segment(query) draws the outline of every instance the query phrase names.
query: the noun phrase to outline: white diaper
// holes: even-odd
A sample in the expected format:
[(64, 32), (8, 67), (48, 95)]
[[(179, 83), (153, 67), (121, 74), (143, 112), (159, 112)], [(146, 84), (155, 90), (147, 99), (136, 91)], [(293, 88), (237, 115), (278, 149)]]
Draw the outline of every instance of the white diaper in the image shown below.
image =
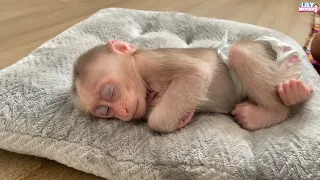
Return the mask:
[[(282, 73), (285, 79), (297, 79), (300, 77), (301, 73), (301, 58), (296, 48), (286, 43), (282, 42), (277, 39), (272, 37), (263, 36), (254, 40), (263, 43), (269, 43), (273, 49), (277, 52), (277, 57), (276, 62), (278, 62), (279, 68), (279, 69), (278, 73)], [(230, 67), (228, 61), (229, 61), (228, 57), (229, 53), (229, 51), (232, 45), (227, 44), (228, 34), (227, 30), (226, 32), (220, 43), (213, 48), (217, 48), (218, 55), (223, 62), (229, 67), (229, 71), (235, 85), (236, 90), (237, 94), (238, 95), (243, 98), (244, 96), (243, 86), (233, 70)]]

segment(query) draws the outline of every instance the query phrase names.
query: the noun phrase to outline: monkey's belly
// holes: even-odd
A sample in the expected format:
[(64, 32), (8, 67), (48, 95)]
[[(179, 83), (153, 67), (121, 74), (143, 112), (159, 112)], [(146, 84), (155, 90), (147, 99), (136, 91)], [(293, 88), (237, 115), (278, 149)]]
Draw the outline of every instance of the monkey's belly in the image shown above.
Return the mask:
[(212, 82), (208, 91), (208, 100), (201, 105), (199, 111), (202, 112), (212, 112), (225, 113), (229, 113), (234, 109), (235, 105), (241, 102), (241, 97), (237, 95), (235, 86), (233, 81), (226, 66), (223, 64), (219, 64), (221, 65), (216, 72), (213, 78)]

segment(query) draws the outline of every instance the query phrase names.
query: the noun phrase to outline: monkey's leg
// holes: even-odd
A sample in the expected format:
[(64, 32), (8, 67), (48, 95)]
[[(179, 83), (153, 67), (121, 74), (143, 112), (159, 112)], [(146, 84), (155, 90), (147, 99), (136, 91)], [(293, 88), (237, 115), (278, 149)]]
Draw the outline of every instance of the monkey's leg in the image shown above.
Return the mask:
[(281, 77), (278, 77), (277, 69), (277, 64), (272, 60), (272, 56), (268, 53), (263, 45), (252, 41), (250, 42), (242, 42), (238, 43), (231, 48), (229, 54), (229, 64), (243, 84), (249, 99), (257, 104), (257, 105), (247, 102), (239, 104), (232, 112), (239, 124), (244, 128), (250, 130), (255, 130), (272, 126), (281, 122), (287, 118), (289, 110), (280, 99), (277, 93), (276, 86), (282, 81)]

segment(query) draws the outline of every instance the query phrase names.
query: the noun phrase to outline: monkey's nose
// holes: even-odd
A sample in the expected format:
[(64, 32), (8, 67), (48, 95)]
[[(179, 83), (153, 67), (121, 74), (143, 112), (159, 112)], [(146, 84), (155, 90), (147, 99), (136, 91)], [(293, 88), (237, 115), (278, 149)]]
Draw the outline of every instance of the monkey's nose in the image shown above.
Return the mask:
[(125, 121), (130, 121), (131, 119), (130, 113), (132, 113), (127, 105), (121, 104), (117, 104), (117, 105), (113, 107), (114, 116), (119, 119)]
[(121, 116), (125, 117), (129, 115), (129, 112), (127, 107), (123, 107), (119, 108), (117, 113)]

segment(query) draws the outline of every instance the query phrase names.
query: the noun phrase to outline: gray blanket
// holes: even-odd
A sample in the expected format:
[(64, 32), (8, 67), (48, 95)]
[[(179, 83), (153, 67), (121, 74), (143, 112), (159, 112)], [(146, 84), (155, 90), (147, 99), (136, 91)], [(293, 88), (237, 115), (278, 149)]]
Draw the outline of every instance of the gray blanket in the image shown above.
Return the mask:
[(268, 29), (246, 24), (222, 20), (197, 17), (180, 13), (166, 12), (162, 13), (113, 8), (101, 10), (88, 19), (70, 28), (42, 45), (32, 53), (15, 64), (0, 71), (0, 148), (15, 152), (43, 157), (54, 160), (80, 170), (110, 179), (175, 179), (315, 179), (320, 178), (320, 97), (320, 77), (308, 62), (307, 57), (303, 55), (303, 74), (301, 78), (314, 87), (315, 93), (311, 100), (297, 108), (292, 118), (272, 128), (251, 132), (242, 129), (228, 116), (216, 114), (198, 114), (188, 126), (179, 131), (166, 135), (160, 135), (150, 131), (145, 122), (128, 123), (115, 120), (95, 120), (82, 116), (71, 104), (69, 98), (72, 66), (75, 58), (87, 49), (111, 39), (121, 39), (146, 48), (171, 47), (211, 47), (220, 41), (227, 28), (229, 33), (229, 44), (242, 37), (251, 39), (266, 35), (278, 38), (297, 47), (302, 54), (302, 48), (292, 39), (281, 33)]

